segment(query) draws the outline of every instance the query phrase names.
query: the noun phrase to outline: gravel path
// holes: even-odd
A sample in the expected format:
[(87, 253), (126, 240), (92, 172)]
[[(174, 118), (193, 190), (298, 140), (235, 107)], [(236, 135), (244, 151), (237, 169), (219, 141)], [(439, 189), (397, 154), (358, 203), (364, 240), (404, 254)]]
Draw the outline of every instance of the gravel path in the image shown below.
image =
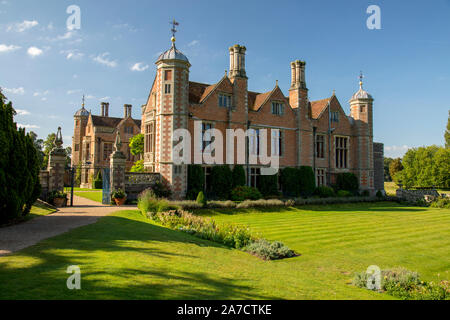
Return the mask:
[(74, 207), (60, 208), (58, 212), (44, 216), (35, 218), (26, 222), (4, 228), (0, 228), (0, 256), (6, 255), (31, 246), (45, 239), (61, 234), (78, 227), (94, 223), (100, 218), (114, 212), (130, 208), (135, 208), (135, 206), (125, 206), (120, 208), (113, 206), (107, 206), (91, 200), (80, 197), (74, 196)]

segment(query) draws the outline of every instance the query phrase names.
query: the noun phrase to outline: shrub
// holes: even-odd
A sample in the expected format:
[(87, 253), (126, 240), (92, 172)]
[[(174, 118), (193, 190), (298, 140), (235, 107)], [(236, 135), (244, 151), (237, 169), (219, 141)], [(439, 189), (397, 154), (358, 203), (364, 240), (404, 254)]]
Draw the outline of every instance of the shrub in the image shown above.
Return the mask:
[(236, 206), (237, 209), (243, 209), (257, 207), (267, 207), (286, 206), (291, 206), (293, 202), (286, 203), (281, 200), (277, 199), (271, 199), (269, 200), (261, 199), (259, 200), (246, 200), (242, 202), (237, 205)]
[(185, 210), (199, 209), (203, 208), (203, 205), (198, 203), (197, 201), (191, 200), (184, 200), (182, 201), (172, 201), (171, 203), (175, 206), (179, 207), (180, 209)]
[(196, 202), (203, 207), (206, 207), (207, 205), (207, 200), (203, 192), (204, 191), (200, 191), (197, 197)]
[(308, 166), (302, 166), (298, 169), (299, 171), (299, 179), (300, 177), (299, 186), (299, 191), (301, 196), (306, 197), (310, 196), (314, 193), (315, 189), (315, 176), (312, 167)]
[(208, 207), (211, 208), (236, 208), (236, 203), (232, 201), (228, 200), (229, 201), (209, 201), (208, 203)]
[(350, 191), (344, 190), (339, 190), (336, 195), (339, 197), (352, 197), (353, 195)]
[(199, 192), (204, 190), (204, 180), (205, 182), (204, 169), (199, 165), (189, 165), (188, 168), (188, 185), (186, 198), (190, 200), (195, 200)]
[(122, 199), (126, 197), (127, 196), (125, 192), (121, 189), (120, 188), (115, 190), (111, 193), (111, 197), (114, 199)]
[[(382, 270), (381, 273), (381, 290), (397, 298), (408, 300), (412, 299), (421, 300), (442, 300), (450, 298), (450, 282), (445, 280), (436, 284), (432, 282), (421, 281), (419, 273), (402, 268), (392, 268), (394, 269)], [(369, 274), (365, 273), (357, 273), (353, 280), (353, 284), (361, 288), (367, 288), (367, 281), (369, 278)]]
[(439, 198), (431, 202), (430, 206), (436, 208), (450, 208), (450, 198)]
[(235, 188), (234, 188), (231, 193), (231, 200), (236, 201), (253, 200), (257, 200), (262, 198), (262, 196), (258, 189), (252, 187), (244, 186), (239, 186)]
[(47, 197), (47, 200), (50, 204), (54, 204), (54, 199), (57, 198), (62, 198), (67, 199), (67, 193), (65, 193), (60, 191), (54, 190), (49, 193)]
[(170, 198), (172, 194), (172, 191), (169, 185), (166, 183), (159, 181), (158, 181), (153, 185), (152, 189), (157, 198)]
[(363, 190), (361, 194), (361, 196), (367, 197), (371, 195), (370, 194), (369, 190)]
[(241, 165), (235, 165), (232, 171), (232, 176), (233, 182), (232, 187), (234, 188), (238, 186), (245, 186), (246, 184), (246, 174), (243, 166)]
[(376, 197), (380, 199), (381, 198), (383, 198), (383, 194), (381, 190), (378, 190), (376, 194)]
[(259, 257), (265, 260), (274, 260), (278, 259), (294, 257), (296, 255), (294, 251), (290, 249), (282, 243), (277, 241), (271, 242), (264, 239), (258, 239), (247, 246), (244, 250)]
[(300, 181), (300, 174), (298, 169), (289, 167), (281, 170), (281, 181), (282, 191), (285, 196), (292, 197), (296, 197), (300, 195), (300, 187), (299, 189)]
[(138, 173), (145, 172), (144, 161), (145, 160), (137, 160), (133, 165), (130, 170), (130, 172), (133, 172)]
[(314, 193), (314, 195), (316, 195), (322, 198), (334, 197), (335, 195), (333, 188), (325, 186), (321, 186), (317, 187)]
[(179, 210), (174, 210), (166, 212), (158, 212), (154, 214), (148, 215), (148, 217), (161, 224), (175, 230), (179, 230), (185, 232), (203, 239), (209, 240), (227, 245), (238, 249), (249, 245), (254, 239), (248, 227), (228, 224), (217, 224), (214, 220), (202, 218), (185, 211)]
[(355, 174), (346, 172), (348, 173), (340, 173), (337, 175), (336, 184), (336, 188), (339, 190), (344, 190), (352, 192), (356, 192), (359, 188), (359, 184), (358, 179)]
[(278, 175), (276, 174), (274, 175), (260, 175), (259, 178), (258, 185), (258, 189), (264, 197), (275, 196), (279, 196), (278, 187)]
[(175, 203), (171, 203), (167, 200), (158, 198), (157, 197), (152, 189), (147, 189), (139, 194), (138, 199), (138, 207), (142, 214), (146, 216), (148, 212), (152, 214), (169, 210), (175, 210), (180, 207)]
[(233, 181), (232, 177), (232, 173), (228, 165), (221, 165), (219, 166), (213, 166), (211, 173), (211, 188), (214, 196), (220, 199), (229, 199), (230, 193), (232, 189)]

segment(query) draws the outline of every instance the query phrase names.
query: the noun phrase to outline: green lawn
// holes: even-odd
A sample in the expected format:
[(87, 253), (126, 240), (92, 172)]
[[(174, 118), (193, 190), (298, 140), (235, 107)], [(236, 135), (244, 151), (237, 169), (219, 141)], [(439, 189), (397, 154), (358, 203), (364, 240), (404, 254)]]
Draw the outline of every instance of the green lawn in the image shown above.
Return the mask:
[[(176, 231), (155, 225), (135, 211), (123, 211), (101, 219), (95, 224), (79, 228), (40, 243), (11, 256), (0, 257), (0, 299), (241, 299), (391, 299), (388, 295), (357, 288), (349, 284), (354, 272), (361, 271), (374, 264), (383, 268), (401, 266), (420, 272), (425, 280), (449, 279), (450, 258), (448, 249), (450, 245), (450, 210), (400, 206), (394, 203), (369, 203), (328, 206), (313, 206), (301, 208), (288, 208), (276, 211), (234, 210), (201, 211), (203, 215), (212, 216), (217, 220), (247, 224), (256, 232), (271, 240), (282, 240), (302, 256), (278, 261), (263, 261), (247, 253), (232, 249)], [(81, 291), (66, 290), (66, 267), (79, 264), (82, 274)]]
[(81, 197), (85, 198), (101, 203), (102, 201), (102, 191), (85, 191), (81, 192), (74, 192), (75, 195)]

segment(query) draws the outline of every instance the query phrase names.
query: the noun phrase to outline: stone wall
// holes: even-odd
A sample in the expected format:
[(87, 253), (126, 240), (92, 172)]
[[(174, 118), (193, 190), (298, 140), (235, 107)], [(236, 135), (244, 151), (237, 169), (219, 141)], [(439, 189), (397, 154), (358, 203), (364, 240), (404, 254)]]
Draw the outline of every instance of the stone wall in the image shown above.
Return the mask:
[(138, 195), (143, 191), (154, 186), (156, 182), (161, 181), (161, 177), (159, 173), (135, 173), (129, 172), (125, 174), (125, 191), (127, 194), (127, 200), (137, 200)]
[(47, 200), (47, 196), (49, 192), (49, 172), (45, 170), (41, 170), (39, 174), (39, 176), (41, 187), (41, 192), (40, 199), (44, 200), (45, 201)]
[(415, 202), (419, 200), (424, 200), (426, 196), (439, 197), (439, 193), (435, 190), (412, 190), (398, 189), (396, 192), (396, 196), (401, 199), (404, 200), (411, 202)]

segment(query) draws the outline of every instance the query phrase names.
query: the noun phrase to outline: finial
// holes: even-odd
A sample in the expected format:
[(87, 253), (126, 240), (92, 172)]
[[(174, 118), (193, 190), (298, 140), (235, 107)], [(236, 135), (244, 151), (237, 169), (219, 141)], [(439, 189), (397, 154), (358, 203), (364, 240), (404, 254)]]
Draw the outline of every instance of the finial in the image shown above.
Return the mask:
[(228, 72), (229, 71), (225, 70), (225, 78), (228, 74)]
[(169, 23), (172, 25), (171, 33), (172, 31), (172, 36), (171, 40), (174, 45), (176, 40), (175, 35), (177, 31), (176, 26), (180, 25), (179, 24), (174, 18), (172, 22)]
[(85, 105), (85, 95), (83, 95), (82, 100), (82, 106), (84, 109)]
[(276, 87), (278, 87), (278, 80), (276, 80)]
[(363, 81), (362, 81), (364, 77), (362, 71), (360, 71), (360, 76), (359, 77), (360, 81), (359, 84), (361, 89), (362, 89), (363, 83)]
[(332, 96), (335, 96), (335, 92), (336, 93), (334, 88), (333, 91)]

